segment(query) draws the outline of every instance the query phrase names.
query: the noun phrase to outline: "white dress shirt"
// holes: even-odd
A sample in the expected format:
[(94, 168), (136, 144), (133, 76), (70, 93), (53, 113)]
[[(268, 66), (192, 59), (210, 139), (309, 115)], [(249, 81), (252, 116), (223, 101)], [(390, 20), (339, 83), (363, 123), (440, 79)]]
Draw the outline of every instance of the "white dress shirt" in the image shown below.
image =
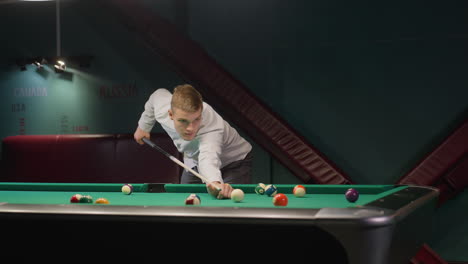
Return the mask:
[(189, 141), (182, 139), (175, 129), (174, 125), (174, 121), (170, 119), (168, 111), (170, 107), (172, 95), (167, 89), (160, 88), (153, 93), (145, 105), (145, 109), (138, 123), (139, 128), (147, 132), (151, 131), (157, 121), (172, 139), (179, 152), (184, 153), (184, 163), (191, 168), (197, 166), (199, 173), (210, 181), (223, 181), (220, 169), (231, 163), (245, 158), (252, 148), (251, 144), (239, 135), (237, 131), (226, 122), (211, 106), (204, 102), (203, 103), (202, 119), (199, 131), (193, 140)]

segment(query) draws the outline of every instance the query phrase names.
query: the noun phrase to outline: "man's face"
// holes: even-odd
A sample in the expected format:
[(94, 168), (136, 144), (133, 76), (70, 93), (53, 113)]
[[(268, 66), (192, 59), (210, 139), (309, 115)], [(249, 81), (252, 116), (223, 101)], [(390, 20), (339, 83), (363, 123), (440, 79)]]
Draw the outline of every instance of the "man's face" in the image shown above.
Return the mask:
[(187, 112), (178, 108), (174, 108), (173, 110), (168, 110), (170, 118), (174, 121), (174, 125), (177, 132), (184, 140), (190, 141), (194, 139), (200, 127), (202, 117), (201, 112), (202, 114), (202, 108), (196, 112)]

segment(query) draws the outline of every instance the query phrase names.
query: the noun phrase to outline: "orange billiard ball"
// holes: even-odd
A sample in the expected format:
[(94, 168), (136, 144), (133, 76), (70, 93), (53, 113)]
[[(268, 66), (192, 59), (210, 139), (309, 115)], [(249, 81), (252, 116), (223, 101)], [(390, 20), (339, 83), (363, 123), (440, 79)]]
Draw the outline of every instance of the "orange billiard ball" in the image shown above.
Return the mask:
[(105, 198), (99, 198), (97, 199), (96, 199), (95, 203), (98, 204), (109, 204), (109, 201)]

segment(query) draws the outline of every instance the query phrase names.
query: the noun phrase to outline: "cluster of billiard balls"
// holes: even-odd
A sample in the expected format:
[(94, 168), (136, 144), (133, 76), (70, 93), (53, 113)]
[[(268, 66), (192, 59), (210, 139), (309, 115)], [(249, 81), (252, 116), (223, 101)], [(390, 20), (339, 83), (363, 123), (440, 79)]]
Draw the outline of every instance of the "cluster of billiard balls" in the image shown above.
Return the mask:
[[(255, 187), (255, 192), (260, 195), (265, 195), (274, 197), (272, 201), (275, 206), (287, 206), (288, 202), (288, 198), (285, 194), (277, 193), (277, 187), (271, 184), (267, 185), (260, 183)], [(353, 203), (357, 201), (359, 197), (359, 192), (353, 188), (349, 188), (345, 193), (345, 197), (348, 201)], [(293, 189), (292, 193), (296, 197), (304, 197), (306, 193), (306, 188), (302, 185), (296, 185)]]
[[(288, 204), (288, 198), (285, 194), (281, 193), (278, 193), (278, 189), (275, 185), (271, 184), (266, 185), (262, 183), (259, 183), (255, 188), (255, 192), (260, 195), (266, 195), (270, 197), (274, 197), (272, 199), (272, 203), (276, 206), (287, 206)], [(301, 197), (305, 196), (306, 192), (305, 186), (301, 185), (296, 185), (293, 189), (293, 194), (297, 197)]]
[[(89, 195), (75, 194), (70, 198), (70, 202), (73, 203), (93, 203), (93, 198)], [(99, 204), (109, 204), (109, 202), (107, 199), (103, 198), (99, 198), (95, 200), (94, 203)]]
[[(73, 203), (93, 203), (93, 198), (89, 195), (75, 194), (70, 198), (70, 202)], [(122, 193), (128, 195), (129, 195), (134, 192), (133, 191), (133, 186), (130, 184), (124, 184), (121, 188)], [(109, 201), (105, 198), (99, 198), (94, 201), (95, 204), (109, 204)]]
[[(199, 195), (195, 194), (191, 194), (186, 198), (185, 203), (185, 205), (199, 205), (201, 204), (201, 200)], [(240, 189), (234, 189), (231, 193), (231, 200), (234, 202), (241, 202), (244, 198), (244, 192)]]

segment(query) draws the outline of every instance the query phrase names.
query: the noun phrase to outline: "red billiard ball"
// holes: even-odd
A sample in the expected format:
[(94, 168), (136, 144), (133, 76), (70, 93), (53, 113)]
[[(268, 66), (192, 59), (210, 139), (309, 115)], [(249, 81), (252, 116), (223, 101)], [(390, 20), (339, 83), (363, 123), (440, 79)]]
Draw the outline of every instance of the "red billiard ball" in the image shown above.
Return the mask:
[(285, 194), (281, 193), (279, 193), (275, 195), (272, 200), (274, 205), (277, 206), (287, 206), (288, 202), (288, 198)]
[(264, 193), (268, 196), (272, 196), (272, 197), (277, 194), (277, 187), (275, 185), (271, 184), (270, 184), (265, 187), (265, 191)]
[(350, 188), (346, 191), (345, 195), (346, 199), (350, 202), (354, 202), (358, 200), (359, 196), (359, 192), (355, 189), (354, 188)]
[(200, 197), (196, 194), (191, 194), (186, 198), (185, 203), (185, 205), (199, 205), (201, 204), (201, 200)]
[(70, 199), (70, 202), (73, 203), (79, 203), (82, 196), (83, 195), (77, 194), (73, 195)]

